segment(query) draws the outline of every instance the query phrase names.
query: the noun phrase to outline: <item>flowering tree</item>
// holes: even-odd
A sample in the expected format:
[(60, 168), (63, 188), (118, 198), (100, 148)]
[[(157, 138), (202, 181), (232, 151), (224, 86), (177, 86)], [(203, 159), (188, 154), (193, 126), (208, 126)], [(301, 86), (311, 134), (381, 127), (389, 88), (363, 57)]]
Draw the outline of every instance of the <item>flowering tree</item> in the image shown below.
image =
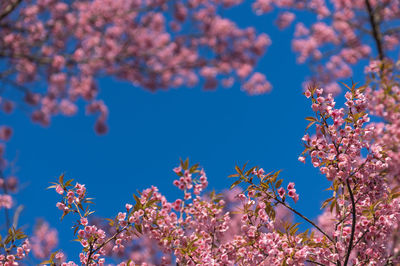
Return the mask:
[[(289, 10), (305, 11), (317, 14), (317, 20), (308, 26), (303, 22), (297, 23), (293, 48), (299, 55), (299, 62), (309, 62), (314, 71), (314, 80), (320, 85), (309, 85), (303, 94), (310, 99), (314, 116), (307, 117), (309, 133), (303, 136), (304, 151), (298, 159), (302, 162), (309, 160), (330, 182), (331, 196), (322, 203), (324, 211), (316, 222), (306, 216), (294, 206), (300, 198), (293, 182), (284, 183), (277, 172), (266, 173), (261, 167), (236, 167), (230, 192), (223, 194), (205, 193), (208, 181), (204, 170), (186, 160), (173, 170), (179, 178), (172, 183), (184, 193), (182, 197), (170, 203), (155, 187), (144, 190), (107, 222), (93, 217), (86, 187), (62, 177), (52, 186), (61, 197), (57, 205), (63, 215), (77, 215), (74, 233), (82, 248), (79, 258), (82, 265), (105, 265), (106, 258), (124, 265), (148, 264), (209, 265), (395, 265), (400, 262), (399, 230), (400, 208), (400, 154), (400, 124), (398, 62), (393, 51), (398, 50), (400, 2), (396, 0), (333, 1), (328, 4), (320, 0), (300, 1), (257, 0), (253, 5), (257, 14), (267, 13), (276, 7), (283, 11), (278, 16), (277, 23), (279, 28), (286, 28), (296, 17)], [(21, 91), (26, 103), (32, 105), (32, 120), (48, 125), (51, 116), (60, 112), (69, 116), (76, 112), (75, 101), (81, 97), (88, 101), (88, 113), (101, 112), (95, 128), (100, 133), (106, 132), (107, 107), (97, 99), (96, 77), (106, 74), (130, 81), (134, 84), (151, 90), (196, 84), (198, 76), (204, 77), (205, 88), (215, 88), (221, 78), (225, 86), (233, 83), (232, 77), (247, 81), (242, 87), (251, 94), (266, 92), (271, 86), (259, 72), (250, 77), (256, 61), (270, 41), (266, 35), (256, 35), (253, 29), (241, 30), (231, 21), (220, 16), (217, 9), (237, 5), (240, 1), (144, 1), (63, 1), (41, 0), (25, 2), (8, 0), (1, 4), (0, 21), (2, 62), (6, 67), (0, 76), (8, 92), (15, 89)], [(45, 223), (40, 222), (31, 240), (7, 217), (7, 236), (0, 240), (0, 264), (12, 265), (24, 260), (31, 248), (38, 258), (48, 257), (45, 263), (55, 265), (76, 265), (61, 252), (49, 253), (57, 241), (55, 234)], [(336, 107), (334, 96), (339, 91), (336, 80), (353, 75), (350, 65), (367, 60), (365, 85), (346, 84), (345, 106)], [(9, 192), (16, 188), (16, 178), (0, 178), (4, 193), (0, 199), (0, 206), (7, 211), (13, 206)], [(310, 226), (309, 230), (300, 232), (291, 215), (296, 215)], [(2, 128), (0, 138), (7, 141), (11, 134), (10, 128)], [(3, 110), (8, 112), (13, 108), (5, 92)]]

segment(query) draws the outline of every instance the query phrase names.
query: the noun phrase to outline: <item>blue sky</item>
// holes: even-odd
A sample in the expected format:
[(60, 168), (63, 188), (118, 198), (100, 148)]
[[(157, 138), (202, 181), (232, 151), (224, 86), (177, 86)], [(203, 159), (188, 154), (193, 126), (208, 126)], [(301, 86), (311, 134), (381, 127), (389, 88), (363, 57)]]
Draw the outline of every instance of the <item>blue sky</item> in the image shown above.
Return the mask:
[(181, 194), (172, 184), (174, 177), (172, 170), (178, 163), (180, 158), (189, 158), (192, 163), (198, 162), (206, 170), (209, 180), (209, 188), (219, 190), (229, 187), (232, 182), (226, 177), (234, 172), (234, 166), (249, 162), (249, 166), (258, 165), (269, 171), (282, 169), (285, 182), (294, 181), (301, 198), (295, 207), (307, 216), (314, 218), (319, 214), (320, 204), (330, 193), (322, 191), (328, 187), (328, 183), (309, 162), (302, 164), (297, 159), (302, 150), (301, 138), (307, 123), (303, 118), (311, 114), (308, 101), (302, 94), (301, 83), (309, 73), (306, 65), (297, 65), (290, 43), (294, 26), (285, 31), (278, 31), (273, 24), (275, 15), (256, 17), (248, 7), (231, 11), (230, 15), (240, 26), (254, 26), (260, 31), (268, 32), (272, 40), (272, 45), (259, 63), (257, 70), (266, 74), (273, 87), (272, 93), (260, 96), (249, 96), (242, 92), (238, 84), (230, 89), (219, 88), (215, 91), (204, 91), (200, 88), (171, 90), (152, 93), (112, 79), (103, 79), (100, 83), (101, 91), (100, 96), (108, 105), (110, 112), (109, 120), (110, 132), (104, 136), (97, 136), (93, 129), (95, 117), (86, 117), (83, 110), (75, 117), (55, 117), (48, 129), (33, 123), (25, 113), (18, 111), (11, 116), (3, 117), (4, 124), (12, 125), (14, 132), (12, 140), (7, 146), (8, 159), (16, 158), (17, 173), (21, 182), (21, 190), (17, 197), (18, 203), (25, 206), (20, 223), (29, 233), (36, 217), (43, 217), (60, 231), (60, 247), (71, 255), (80, 249), (79, 244), (72, 241), (71, 219), (66, 219), (60, 224), (60, 213), (55, 206), (58, 198), (55, 192), (45, 189), (57, 176), (64, 172), (67, 178), (73, 178), (86, 185), (89, 197), (95, 197), (93, 208), (99, 216), (111, 217), (124, 208), (125, 203), (132, 201), (132, 193), (155, 184), (171, 201)]

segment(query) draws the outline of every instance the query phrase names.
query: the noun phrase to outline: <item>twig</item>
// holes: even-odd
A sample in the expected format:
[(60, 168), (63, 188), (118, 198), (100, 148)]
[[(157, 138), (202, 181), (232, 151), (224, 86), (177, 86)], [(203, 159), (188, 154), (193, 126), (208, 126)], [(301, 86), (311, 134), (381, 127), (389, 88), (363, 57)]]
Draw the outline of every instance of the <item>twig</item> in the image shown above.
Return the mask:
[(0, 13), (0, 21), (7, 17), (10, 13), (14, 11), (18, 5), (23, 1), (21, 0), (16, 0), (11, 3), (12, 4), (7, 5), (2, 13)]
[(324, 264), (310, 260), (306, 260), (306, 262), (312, 263), (317, 265), (321, 265), (324, 266)]
[(382, 61), (384, 58), (385, 57), (382, 44), (381, 35), (379, 27), (379, 24), (373, 10), (369, 0), (365, 0), (365, 5), (366, 5), (369, 17), (369, 21), (371, 25), (372, 30), (372, 34), (376, 44), (378, 52), (379, 58)]
[(282, 201), (277, 198), (276, 197), (277, 202), (281, 204), (305, 220), (312, 225), (325, 236), (333, 243), (335, 243), (333, 239), (318, 226), (313, 222), (309, 219), (294, 209)]
[(347, 253), (345, 258), (344, 265), (345, 266), (347, 265), (350, 255), (351, 252), (353, 247), (353, 243), (355, 231), (356, 223), (356, 209), (354, 197), (353, 193), (350, 186), (349, 180), (347, 179), (346, 183), (349, 191), (352, 207), (352, 227), (351, 231), (350, 240), (348, 247)]

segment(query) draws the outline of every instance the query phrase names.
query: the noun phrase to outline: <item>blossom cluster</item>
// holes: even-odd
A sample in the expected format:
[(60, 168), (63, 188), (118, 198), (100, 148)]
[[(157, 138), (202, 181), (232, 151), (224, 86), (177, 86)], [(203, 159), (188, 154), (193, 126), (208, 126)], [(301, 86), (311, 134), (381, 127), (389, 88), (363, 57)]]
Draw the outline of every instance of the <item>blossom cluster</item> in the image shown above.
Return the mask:
[[(60, 114), (70, 116), (76, 114), (78, 110), (77, 99), (84, 99), (87, 103), (87, 113), (100, 112), (95, 128), (98, 133), (103, 134), (107, 131), (106, 121), (107, 113), (104, 103), (97, 99), (98, 93), (97, 77), (105, 74), (119, 78), (152, 91), (198, 84), (200, 78), (204, 80), (204, 88), (215, 89), (222, 78), (225, 86), (232, 86), (234, 80), (256, 82), (260, 83), (256, 89), (246, 86), (242, 87), (250, 94), (264, 93), (270, 89), (270, 85), (261, 73), (252, 76), (257, 59), (263, 54), (270, 42), (268, 36), (264, 34), (257, 35), (253, 27), (241, 29), (231, 20), (222, 16), (220, 10), (237, 5), (242, 1), (190, 1), (178, 0), (171, 4), (167, 1), (101, 0), (76, 0), (67, 2), (59, 0), (48, 0), (20, 1), (8, 0), (1, 3), (0, 23), (1, 47), (0, 60), (6, 68), (0, 72), (0, 78), (8, 90), (20, 90), (25, 103), (31, 107), (33, 121), (48, 126), (53, 115)], [(12, 102), (5, 100), (2, 104), (4, 108)]]
[(326, 93), (338, 94), (342, 89), (335, 81), (339, 79), (348, 78), (353, 75), (352, 67), (366, 59), (370, 59), (376, 57), (381, 61), (387, 57), (390, 52), (399, 50), (400, 36), (398, 29), (398, 24), (400, 20), (400, 10), (398, 1), (374, 1), (370, 0), (356, 1), (350, 1), (334, 0), (329, 2), (324, 0), (289, 1), (273, 0), (256, 0), (253, 4), (253, 8), (259, 15), (271, 12), (276, 8), (280, 11), (276, 22), (279, 28), (287, 28), (296, 18), (294, 11), (301, 11), (315, 15), (315, 19), (309, 19), (305, 21), (298, 21), (295, 26), (294, 38), (292, 42), (292, 48), (298, 55), (298, 63), (310, 62), (311, 67), (318, 82), (324, 85)]
[(26, 256), (30, 253), (31, 249), (30, 243), (26, 236), (19, 228), (18, 230), (10, 229), (6, 238), (0, 240), (0, 250), (2, 250), (0, 254), (0, 265), (8, 266), (15, 265), (19, 265), (19, 261), (26, 259)]

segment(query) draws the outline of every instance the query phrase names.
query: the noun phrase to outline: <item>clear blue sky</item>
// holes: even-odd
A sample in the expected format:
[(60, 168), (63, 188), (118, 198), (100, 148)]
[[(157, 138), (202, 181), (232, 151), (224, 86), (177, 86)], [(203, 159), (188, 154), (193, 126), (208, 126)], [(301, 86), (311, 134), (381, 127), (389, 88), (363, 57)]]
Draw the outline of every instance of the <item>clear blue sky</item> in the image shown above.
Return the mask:
[(257, 70), (266, 74), (273, 87), (273, 92), (262, 96), (247, 96), (238, 85), (230, 89), (221, 88), (215, 91), (204, 91), (200, 88), (171, 90), (153, 93), (110, 79), (100, 81), (101, 97), (109, 107), (110, 113), (108, 123), (111, 129), (106, 136), (97, 136), (93, 129), (95, 117), (87, 117), (81, 108), (79, 115), (69, 118), (59, 116), (54, 118), (50, 127), (46, 128), (31, 123), (27, 115), (21, 111), (4, 118), (2, 123), (12, 125), (15, 133), (7, 148), (8, 159), (17, 158), (18, 175), (22, 184), (22, 189), (17, 197), (18, 203), (25, 205), (21, 224), (30, 232), (36, 217), (43, 217), (60, 230), (60, 246), (71, 255), (80, 248), (78, 243), (69, 241), (73, 238), (71, 219), (67, 219), (60, 223), (60, 212), (55, 206), (58, 198), (55, 192), (45, 189), (57, 176), (64, 172), (68, 178), (73, 178), (86, 185), (89, 197), (95, 197), (93, 209), (101, 216), (111, 217), (124, 208), (125, 203), (132, 201), (132, 193), (155, 184), (171, 201), (177, 197), (179, 192), (172, 184), (174, 176), (172, 170), (178, 163), (180, 158), (190, 158), (191, 162), (198, 162), (206, 169), (211, 189), (221, 190), (228, 187), (231, 183), (227, 176), (233, 173), (235, 164), (258, 165), (269, 171), (282, 169), (285, 182), (294, 181), (301, 198), (295, 207), (313, 219), (318, 215), (321, 202), (329, 193), (323, 191), (329, 184), (308, 161), (305, 165), (296, 160), (303, 149), (301, 140), (307, 123), (303, 118), (311, 114), (309, 103), (302, 94), (301, 83), (309, 73), (306, 65), (296, 64), (290, 41), (293, 33), (293, 25), (286, 31), (278, 31), (273, 24), (275, 15), (257, 17), (251, 11), (249, 5), (228, 13), (241, 26), (253, 26), (269, 34), (273, 42), (266, 55), (259, 63)]

